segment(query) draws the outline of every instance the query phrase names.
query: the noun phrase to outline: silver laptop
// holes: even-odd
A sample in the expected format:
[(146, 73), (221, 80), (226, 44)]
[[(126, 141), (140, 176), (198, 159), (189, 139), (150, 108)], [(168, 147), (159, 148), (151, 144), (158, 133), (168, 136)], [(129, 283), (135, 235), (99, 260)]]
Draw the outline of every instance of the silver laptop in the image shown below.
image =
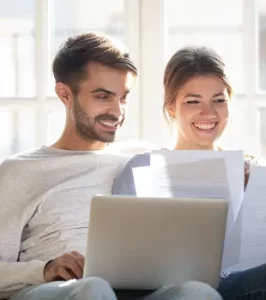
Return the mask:
[(216, 288), (219, 280), (227, 216), (228, 204), (227, 200), (159, 198), (140, 198), (129, 196), (94, 196), (92, 200), (90, 215), (86, 259), (85, 257), (84, 277), (95, 276), (103, 278), (109, 282), (113, 288), (132, 289), (155, 289), (167, 285), (182, 283), (191, 280), (201, 281), (207, 283)]

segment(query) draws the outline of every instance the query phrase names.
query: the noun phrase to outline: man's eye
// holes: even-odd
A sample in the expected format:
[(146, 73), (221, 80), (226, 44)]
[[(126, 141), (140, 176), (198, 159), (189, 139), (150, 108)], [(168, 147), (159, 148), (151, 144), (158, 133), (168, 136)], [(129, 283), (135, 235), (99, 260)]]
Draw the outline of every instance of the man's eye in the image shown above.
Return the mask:
[(109, 99), (109, 95), (105, 94), (103, 95), (96, 95), (96, 98), (102, 100), (108, 100)]
[(121, 101), (125, 102), (127, 100), (128, 96), (128, 94), (124, 95), (123, 94), (120, 98)]

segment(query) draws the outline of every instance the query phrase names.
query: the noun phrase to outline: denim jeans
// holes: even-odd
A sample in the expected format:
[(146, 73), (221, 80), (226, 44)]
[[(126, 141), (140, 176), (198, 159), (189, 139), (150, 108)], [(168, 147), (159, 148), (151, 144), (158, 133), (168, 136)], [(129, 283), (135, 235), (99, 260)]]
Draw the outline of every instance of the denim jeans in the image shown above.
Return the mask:
[(244, 271), (238, 272), (233, 273), (221, 279), (218, 291), (221, 295), (224, 300), (262, 300), (266, 299), (266, 263), (257, 267), (252, 268)]

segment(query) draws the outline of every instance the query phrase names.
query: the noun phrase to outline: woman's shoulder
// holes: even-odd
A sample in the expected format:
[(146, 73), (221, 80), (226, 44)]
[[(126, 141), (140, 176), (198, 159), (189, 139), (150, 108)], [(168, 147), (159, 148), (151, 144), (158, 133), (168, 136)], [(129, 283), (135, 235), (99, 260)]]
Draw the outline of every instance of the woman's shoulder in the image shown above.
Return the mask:
[(244, 162), (245, 180), (245, 188), (248, 182), (249, 178), (249, 177), (253, 167), (256, 166), (265, 166), (266, 164), (266, 162), (262, 157), (249, 155), (244, 155)]
[(245, 172), (250, 172), (252, 168), (252, 167), (257, 166), (261, 166), (266, 165), (266, 162), (262, 157), (249, 155), (245, 154), (247, 155), (244, 155)]
[(117, 175), (114, 180), (112, 190), (112, 194), (121, 195), (136, 195), (135, 185), (134, 182), (133, 169), (136, 168), (141, 167), (145, 167), (150, 165), (150, 152), (147, 152), (142, 154), (138, 154), (134, 156), (130, 159), (127, 162)]
[(129, 160), (124, 167), (124, 169), (132, 169), (132, 168), (148, 166), (150, 165), (150, 152), (146, 152), (144, 153), (138, 154), (134, 156), (130, 159)]

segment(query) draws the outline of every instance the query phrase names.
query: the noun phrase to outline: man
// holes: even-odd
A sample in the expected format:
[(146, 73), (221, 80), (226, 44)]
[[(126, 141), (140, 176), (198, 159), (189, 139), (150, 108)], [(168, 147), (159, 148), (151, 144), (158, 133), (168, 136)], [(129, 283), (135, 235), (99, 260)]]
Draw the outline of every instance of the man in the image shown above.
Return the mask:
[[(90, 197), (98, 193), (110, 193), (114, 176), (127, 160), (127, 156), (117, 155), (107, 145), (114, 142), (118, 132), (125, 119), (129, 94), (136, 80), (137, 69), (126, 51), (106, 37), (94, 34), (84, 34), (68, 39), (59, 50), (54, 60), (53, 71), (56, 82), (55, 90), (66, 109), (66, 123), (62, 135), (56, 143), (49, 147), (44, 146), (39, 149), (18, 154), (7, 159), (0, 167), (0, 275), (0, 299), (25, 300), (41, 299), (111, 300), (116, 299), (116, 295), (107, 282), (99, 278), (90, 278), (82, 279), (88, 224)], [(151, 299), (171, 299), (176, 292), (175, 286), (147, 296)], [(129, 299), (132, 295), (129, 290), (124, 299)], [(160, 296), (168, 291), (168, 298)]]

